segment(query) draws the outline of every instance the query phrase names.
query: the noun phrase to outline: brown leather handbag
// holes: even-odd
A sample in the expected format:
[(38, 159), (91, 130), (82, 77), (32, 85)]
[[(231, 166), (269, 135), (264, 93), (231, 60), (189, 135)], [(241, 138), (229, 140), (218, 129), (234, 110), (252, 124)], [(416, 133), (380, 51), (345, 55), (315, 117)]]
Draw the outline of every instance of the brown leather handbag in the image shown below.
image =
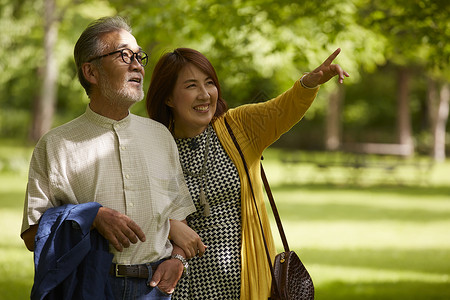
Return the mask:
[(228, 123), (225, 118), (225, 124), (230, 135), (241, 157), (249, 182), (259, 220), (265, 246), (266, 253), (268, 260), (272, 276), (271, 300), (314, 300), (314, 287), (313, 282), (308, 272), (298, 256), (294, 251), (290, 251), (274, 199), (263, 168), (261, 163), (261, 175), (268, 198), (273, 212), (285, 251), (276, 255), (273, 265), (272, 264), (260, 217), (247, 165), (244, 156), (236, 139)]

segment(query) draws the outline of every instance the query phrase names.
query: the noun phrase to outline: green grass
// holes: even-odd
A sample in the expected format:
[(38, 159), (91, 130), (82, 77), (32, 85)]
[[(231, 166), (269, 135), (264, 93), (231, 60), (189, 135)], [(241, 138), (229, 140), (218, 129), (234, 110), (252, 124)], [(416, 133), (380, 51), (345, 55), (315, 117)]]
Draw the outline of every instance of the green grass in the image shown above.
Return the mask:
[(23, 242), (19, 236), (20, 232), (26, 181), (26, 176), (12, 173), (0, 173), (0, 228), (3, 228), (0, 232), (0, 275), (0, 294), (1, 299), (29, 299), (33, 278), (33, 255), (25, 247)]
[[(275, 151), (267, 155), (264, 163), (291, 249), (296, 251), (309, 271), (315, 283), (317, 299), (450, 299), (450, 176), (450, 163), (436, 165), (429, 174), (426, 182), (417, 182), (414, 178), (403, 181), (401, 185), (394, 183), (389, 180), (373, 181), (366, 180), (357, 185), (350, 184), (346, 181), (341, 181), (329, 183), (329, 177), (318, 178), (321, 174), (314, 174), (317, 170), (306, 164), (291, 165), (287, 168), (276, 159), (282, 154)], [(282, 250), (281, 241), (277, 239), (278, 251)], [(272, 229), (277, 228), (273, 220)], [(339, 170), (344, 173), (352, 170)]]
[[(365, 181), (357, 185), (341, 182), (328, 182), (319, 170), (305, 164), (287, 166), (279, 161), (280, 152), (271, 150), (265, 154), (265, 166), (283, 222), (291, 249), (297, 252), (312, 276), (316, 289), (316, 299), (324, 300), (363, 299), (450, 299), (450, 176), (450, 162), (435, 166), (428, 176), (428, 182), (418, 184), (415, 180), (405, 181), (400, 185), (391, 182)], [(27, 163), (31, 149), (12, 145), (2, 146), (0, 148), (0, 160), (10, 167), (0, 172), (0, 225), (3, 229), (0, 233), (0, 299), (28, 299), (33, 281), (33, 255), (28, 252), (19, 236), (26, 182)], [(281, 242), (276, 238), (277, 247), (281, 252)], [(274, 234), (277, 238), (276, 227), (273, 223)]]

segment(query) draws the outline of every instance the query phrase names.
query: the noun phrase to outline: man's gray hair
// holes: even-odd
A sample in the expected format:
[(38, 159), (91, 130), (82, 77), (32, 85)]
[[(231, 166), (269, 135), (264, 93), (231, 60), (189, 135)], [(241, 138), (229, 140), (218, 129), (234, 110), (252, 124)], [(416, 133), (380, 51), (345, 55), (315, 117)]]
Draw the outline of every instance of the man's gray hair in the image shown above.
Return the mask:
[(91, 85), (85, 78), (82, 71), (82, 65), (90, 59), (97, 56), (104, 54), (106, 45), (103, 44), (101, 38), (104, 34), (117, 31), (124, 30), (130, 33), (133, 32), (128, 22), (123, 18), (119, 16), (114, 16), (112, 17), (106, 17), (98, 19), (89, 24), (87, 28), (83, 31), (76, 44), (74, 50), (74, 56), (78, 77), (81, 84), (89, 97), (91, 90)]

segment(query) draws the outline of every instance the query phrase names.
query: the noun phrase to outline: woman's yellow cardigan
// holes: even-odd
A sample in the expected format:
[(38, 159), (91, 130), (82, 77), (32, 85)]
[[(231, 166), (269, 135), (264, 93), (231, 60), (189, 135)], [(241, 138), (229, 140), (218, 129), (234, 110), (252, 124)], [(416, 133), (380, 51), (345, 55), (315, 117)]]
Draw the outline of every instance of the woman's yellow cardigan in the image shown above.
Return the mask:
[(241, 261), (241, 299), (252, 300), (269, 299), (271, 284), (271, 276), (260, 227), (249, 184), (241, 158), (225, 126), (224, 119), (226, 118), (241, 148), (248, 166), (251, 179), (272, 261), (276, 253), (267, 213), (263, 199), (263, 193), (260, 172), (260, 159), (263, 151), (300, 120), (308, 109), (317, 95), (318, 89), (304, 89), (298, 80), (292, 88), (275, 98), (263, 103), (249, 104), (228, 110), (225, 115), (214, 120), (213, 126), (223, 147), (236, 166), (239, 174), (241, 186), (242, 232)]

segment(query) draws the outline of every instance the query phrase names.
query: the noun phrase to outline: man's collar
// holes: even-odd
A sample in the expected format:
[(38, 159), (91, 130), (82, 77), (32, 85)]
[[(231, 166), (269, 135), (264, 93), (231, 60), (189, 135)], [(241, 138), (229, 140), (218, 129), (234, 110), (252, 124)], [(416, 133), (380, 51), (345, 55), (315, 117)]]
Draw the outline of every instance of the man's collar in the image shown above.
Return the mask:
[(89, 105), (88, 105), (86, 109), (86, 115), (88, 119), (102, 127), (107, 128), (111, 128), (113, 125), (116, 129), (118, 127), (122, 127), (128, 125), (131, 119), (131, 115), (132, 114), (128, 113), (128, 116), (118, 121), (109, 118), (101, 115), (95, 112), (91, 109)]

